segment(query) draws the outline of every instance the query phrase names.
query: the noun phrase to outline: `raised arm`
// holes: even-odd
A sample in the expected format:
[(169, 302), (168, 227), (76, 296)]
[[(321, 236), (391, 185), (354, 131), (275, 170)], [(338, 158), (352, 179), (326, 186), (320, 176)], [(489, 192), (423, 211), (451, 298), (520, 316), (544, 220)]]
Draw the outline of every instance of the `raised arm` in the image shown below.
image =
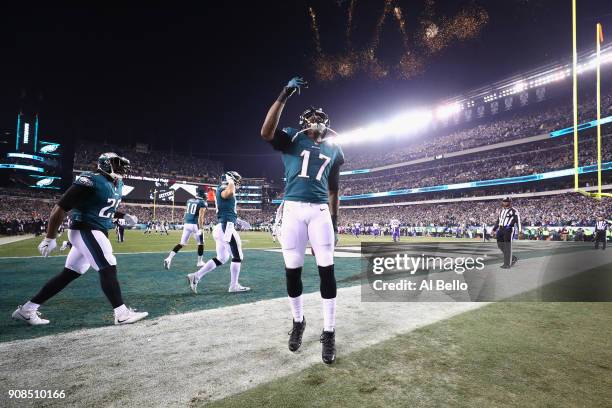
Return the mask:
[(261, 136), (264, 140), (269, 142), (273, 140), (275, 131), (278, 125), (280, 117), (287, 99), (297, 91), (300, 92), (301, 87), (307, 87), (307, 83), (300, 77), (294, 77), (289, 82), (286, 87), (284, 87), (280, 95), (270, 108), (267, 114), (261, 129)]
[(204, 225), (205, 225), (205, 221), (206, 207), (204, 207), (199, 209), (198, 218), (198, 227), (200, 230), (203, 229)]
[(234, 181), (230, 178), (228, 176), (227, 181), (227, 186), (221, 193), (221, 197), (224, 199), (228, 199), (234, 196), (235, 192), (235, 185)]

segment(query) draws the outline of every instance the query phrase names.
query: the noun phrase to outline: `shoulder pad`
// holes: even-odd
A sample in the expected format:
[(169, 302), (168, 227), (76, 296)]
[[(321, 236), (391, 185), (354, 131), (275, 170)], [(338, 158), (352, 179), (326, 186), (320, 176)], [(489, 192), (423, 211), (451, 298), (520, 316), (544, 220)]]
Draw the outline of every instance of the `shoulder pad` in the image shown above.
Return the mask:
[(80, 175), (79, 175), (73, 184), (80, 185), (87, 187), (93, 187), (94, 185), (94, 181), (92, 175), (88, 173), (84, 173)]

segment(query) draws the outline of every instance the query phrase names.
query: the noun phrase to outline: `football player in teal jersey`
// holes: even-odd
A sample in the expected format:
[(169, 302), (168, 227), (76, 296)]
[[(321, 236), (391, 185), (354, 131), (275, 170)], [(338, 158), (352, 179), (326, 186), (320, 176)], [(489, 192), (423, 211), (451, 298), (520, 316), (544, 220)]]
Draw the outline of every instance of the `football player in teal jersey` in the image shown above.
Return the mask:
[(192, 235), (196, 241), (198, 254), (197, 266), (202, 267), (204, 263), (202, 258), (204, 250), (204, 241), (203, 228), (205, 224), (205, 215), (208, 205), (205, 199), (206, 193), (203, 188), (197, 188), (196, 193), (196, 197), (188, 199), (186, 205), (182, 237), (180, 243), (175, 246), (164, 261), (164, 267), (169, 270), (172, 260), (182, 247), (186, 245)]
[(127, 324), (136, 322), (148, 316), (148, 312), (137, 312), (127, 307), (123, 301), (117, 276), (116, 261), (108, 235), (108, 230), (113, 227), (113, 218), (125, 220), (128, 226), (135, 225), (136, 217), (116, 211), (122, 197), (123, 177), (130, 169), (130, 161), (113, 153), (104, 153), (99, 157), (97, 170), (93, 172), (85, 172), (80, 174), (54, 207), (50, 215), (46, 236), (37, 248), (45, 258), (56, 248), (56, 236), (58, 227), (63, 221), (67, 212), (70, 212), (70, 223), (68, 232), (69, 242), (73, 245), (67, 257), (63, 271), (48, 281), (38, 293), (22, 306), (18, 307), (12, 315), (14, 319), (23, 321), (31, 325), (47, 325), (50, 321), (41, 318), (38, 309), (43, 303), (58, 293), (74, 280), (82, 275), (91, 267), (99, 272), (102, 289), (114, 309), (115, 325)]
[(186, 275), (192, 292), (197, 293), (197, 286), (202, 277), (219, 266), (227, 262), (231, 255), (231, 262), (230, 266), (231, 278), (229, 292), (233, 293), (250, 291), (249, 287), (240, 285), (238, 281), (240, 273), (243, 256), (240, 237), (235, 228), (236, 223), (238, 219), (237, 210), (236, 190), (240, 185), (242, 178), (236, 171), (230, 171), (222, 174), (221, 183), (217, 188), (215, 194), (216, 213), (218, 222), (213, 229), (212, 233), (216, 246), (216, 256), (206, 262), (197, 272)]
[(293, 327), (290, 332), (289, 349), (295, 352), (300, 347), (305, 326), (303, 310), (302, 285), (301, 276), (306, 246), (309, 240), (317, 263), (320, 279), (320, 289), (323, 306), (324, 328), (321, 336), (322, 350), (322, 360), (329, 365), (335, 361), (335, 327), (336, 289), (333, 255), (336, 238), (339, 201), (338, 195), (340, 166), (344, 163), (343, 150), (328, 137), (330, 132), (335, 133), (329, 127), (329, 118), (321, 108), (308, 108), (299, 118), (300, 129), (292, 128), (278, 129), (278, 123), (285, 104), (289, 97), (308, 85), (301, 77), (292, 78), (269, 110), (261, 130), (261, 137), (282, 153), (286, 182), (279, 239), (281, 243), (285, 266), (287, 289), (293, 317)]

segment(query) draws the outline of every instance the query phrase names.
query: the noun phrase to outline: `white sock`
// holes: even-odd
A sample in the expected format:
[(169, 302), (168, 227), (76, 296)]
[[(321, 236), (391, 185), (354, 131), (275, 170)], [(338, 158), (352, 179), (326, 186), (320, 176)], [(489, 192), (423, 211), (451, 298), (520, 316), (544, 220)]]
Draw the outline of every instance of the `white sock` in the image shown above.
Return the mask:
[(203, 256), (198, 256), (198, 262), (201, 262), (203, 260)]
[(37, 304), (30, 301), (27, 301), (22, 307), (23, 310), (26, 311), (34, 311), (39, 309), (40, 305), (41, 304)]
[(300, 295), (296, 297), (288, 297), (289, 299), (290, 304), (294, 322), (302, 322), (303, 320), (303, 297), (304, 296)]
[(238, 282), (239, 274), (240, 274), (241, 262), (231, 262), (230, 267), (231, 276), (231, 280), (230, 287), (234, 287), (237, 286)]
[(177, 252), (171, 251), (168, 256), (169, 259), (171, 259), (177, 254), (175, 253)]
[(207, 261), (205, 265), (198, 270), (195, 274), (196, 278), (199, 280), (205, 275), (209, 272), (213, 270), (218, 266), (216, 264), (212, 259)]
[(336, 298), (331, 299), (322, 299), (323, 310), (324, 324), (324, 331), (335, 331), (336, 303)]
[(116, 308), (114, 308), (114, 315), (117, 316), (121, 316), (127, 313), (128, 311), (128, 310), (125, 304), (122, 304), (122, 305)]

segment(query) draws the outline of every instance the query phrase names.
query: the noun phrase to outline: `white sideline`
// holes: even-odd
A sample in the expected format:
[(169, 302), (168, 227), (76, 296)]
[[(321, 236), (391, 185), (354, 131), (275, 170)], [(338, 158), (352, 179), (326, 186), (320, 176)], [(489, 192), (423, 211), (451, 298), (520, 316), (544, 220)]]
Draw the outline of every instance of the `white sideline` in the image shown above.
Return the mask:
[(0, 246), (3, 245), (29, 239), (35, 237), (35, 235), (33, 234), (25, 234), (27, 235), (22, 235), (4, 236), (0, 237)]
[[(16, 401), (7, 399), (6, 389), (65, 389), (67, 398), (58, 403), (62, 406), (160, 406), (186, 406), (194, 397), (202, 401), (216, 400), (248, 389), (260, 384), (295, 372), (314, 364), (321, 364), (319, 337), (322, 326), (320, 295), (314, 292), (305, 296), (305, 310), (307, 325), (301, 352), (295, 355), (287, 350), (287, 342), (291, 321), (287, 300), (282, 298), (178, 315), (170, 315), (129, 326), (98, 328), (0, 344), (0, 390), (0, 406), (12, 406)], [(402, 332), (406, 332), (484, 305), (486, 303), (361, 303), (359, 286), (338, 290), (337, 348), (339, 360), (348, 353), (382, 341)], [(36, 404), (32, 399), (25, 404)]]

